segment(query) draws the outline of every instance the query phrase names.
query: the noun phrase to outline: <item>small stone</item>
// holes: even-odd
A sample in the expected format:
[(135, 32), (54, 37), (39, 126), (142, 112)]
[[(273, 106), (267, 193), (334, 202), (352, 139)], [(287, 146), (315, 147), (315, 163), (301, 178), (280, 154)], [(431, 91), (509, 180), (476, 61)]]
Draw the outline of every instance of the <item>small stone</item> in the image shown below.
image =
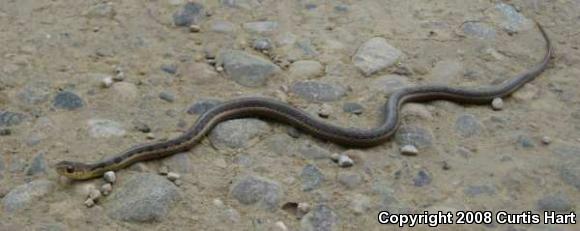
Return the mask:
[(364, 195), (360, 194), (355, 194), (352, 199), (350, 203), (350, 207), (353, 211), (355, 215), (361, 215), (369, 211), (371, 207), (370, 204), (370, 198)]
[(223, 66), (216, 66), (216, 71), (219, 72), (223, 72), (224, 70)]
[(251, 22), (245, 23), (243, 24), (243, 28), (250, 32), (257, 33), (267, 33), (272, 32), (278, 28), (278, 22), (274, 21), (259, 21), (255, 22)]
[(333, 112), (333, 111), (332, 107), (328, 104), (322, 104), (319, 109), (318, 114), (321, 118), (328, 118)]
[(360, 185), (362, 181), (362, 177), (358, 174), (354, 173), (344, 173), (342, 172), (338, 174), (337, 178), (339, 183), (340, 183), (349, 189), (353, 189)]
[(101, 191), (100, 189), (101, 193), (105, 196), (107, 196), (111, 193), (112, 189), (112, 184), (110, 183), (106, 183), (101, 186)]
[(325, 159), (329, 158), (331, 154), (328, 150), (323, 148), (318, 145), (314, 144), (310, 142), (306, 142), (304, 143), (298, 147), (297, 152), (301, 154), (306, 159)]
[(2, 127), (6, 126), (6, 127), (10, 126), (14, 126), (19, 124), (23, 122), (25, 118), (25, 115), (21, 113), (12, 112), (8, 111), (4, 111), (0, 110), (0, 127)]
[(209, 139), (213, 146), (221, 149), (226, 148), (235, 149), (248, 147), (253, 139), (267, 133), (270, 128), (269, 124), (261, 120), (255, 119), (235, 119), (223, 122), (217, 125), (209, 134)]
[(57, 94), (54, 99), (53, 104), (56, 108), (70, 110), (72, 110), (80, 108), (84, 106), (84, 102), (81, 97), (72, 92), (66, 91), (62, 91)]
[(160, 175), (167, 175), (169, 172), (169, 170), (167, 166), (164, 165), (160, 167), (159, 172)]
[(11, 190), (4, 196), (1, 200), (3, 207), (4, 212), (10, 213), (23, 210), (23, 209), (32, 205), (38, 200), (44, 197), (52, 192), (56, 186), (53, 182), (43, 179), (35, 180), (25, 184), (16, 187)]
[(165, 101), (170, 103), (175, 101), (175, 95), (172, 93), (170, 92), (164, 91), (159, 94), (159, 98)]
[(226, 50), (228, 51), (221, 52), (218, 58), (217, 66), (223, 66), (225, 73), (234, 81), (242, 86), (251, 87), (257, 87), (266, 85), (268, 79), (280, 72), (280, 68), (271, 62), (271, 61), (258, 56), (241, 51), (231, 50)]
[(500, 98), (494, 98), (492, 102), (492, 108), (495, 110), (502, 110), (504, 106), (504, 103), (502, 99)]
[(353, 166), (354, 165), (354, 161), (347, 155), (343, 155), (345, 154), (341, 155), (340, 156), (338, 160), (338, 164), (340, 167), (344, 167), (344, 168)]
[(100, 190), (94, 189), (92, 189), (89, 193), (88, 198), (96, 202), (97, 201), (101, 198), (102, 195)]
[(156, 138), (155, 134), (150, 132), (146, 134), (146, 138), (150, 140), (152, 140)]
[(177, 173), (173, 172), (169, 172), (167, 175), (167, 178), (171, 181), (176, 181), (176, 180), (180, 179), (180, 175)]
[(276, 210), (278, 207), (278, 203), (282, 196), (282, 190), (281, 186), (277, 182), (270, 180), (266, 178), (255, 176), (245, 176), (235, 181), (232, 185), (230, 189), (230, 195), (241, 203), (246, 205), (253, 204), (258, 204), (263, 208), (270, 211)]
[(197, 115), (205, 113), (205, 112), (221, 103), (221, 101), (213, 99), (203, 99), (205, 100), (200, 100), (192, 105), (187, 111), (188, 114), (197, 114)]
[(278, 228), (275, 230), (284, 231), (288, 231), (288, 229), (286, 225), (281, 221), (279, 221), (275, 223), (275, 227)]
[(126, 133), (121, 124), (115, 121), (104, 119), (92, 119), (87, 122), (87, 123), (89, 127), (89, 135), (96, 138), (103, 138), (117, 136), (117, 137), (122, 136)]
[(193, 24), (192, 26), (191, 24), (190, 28), (189, 26), (190, 32), (195, 33), (199, 32), (201, 31), (201, 27), (198, 25)]
[(432, 180), (431, 176), (425, 171), (424, 170), (420, 170), (417, 175), (413, 180), (414, 184), (417, 187), (421, 187), (430, 184)]
[(228, 21), (224, 21), (218, 20), (211, 23), (211, 31), (221, 33), (230, 33), (235, 32), (237, 26), (234, 24)]
[(26, 172), (27, 175), (30, 176), (34, 176), (42, 173), (46, 173), (46, 161), (44, 155), (44, 153), (38, 153), (33, 159), (31, 163)]
[(316, 61), (310, 60), (300, 60), (291, 64), (288, 71), (290, 76), (308, 79), (320, 76), (324, 73), (324, 68), (322, 64)]
[(116, 176), (114, 171), (108, 171), (106, 172), (105, 172), (104, 176), (104, 180), (109, 183), (114, 184), (116, 180)]
[(126, 77), (125, 78), (125, 73), (121, 71), (118, 71), (114, 77), (113, 76), (113, 80), (116, 82), (119, 82), (124, 81)]
[(148, 124), (145, 123), (140, 121), (133, 121), (133, 125), (135, 129), (139, 131), (144, 133), (148, 133), (151, 132), (151, 129)]
[(177, 179), (173, 182), (176, 186), (180, 187), (179, 186), (183, 185), (183, 181), (181, 179)]
[(403, 53), (388, 43), (386, 39), (380, 37), (376, 37), (367, 41), (360, 46), (357, 51), (355, 55), (353, 56), (352, 61), (356, 67), (360, 69), (365, 76), (369, 76), (386, 68), (394, 64), (399, 58)]
[(420, 127), (408, 125), (402, 125), (398, 130), (395, 136), (395, 141), (401, 146), (408, 145), (412, 145), (420, 149), (424, 149), (433, 146), (433, 136), (431, 131)]
[(186, 27), (196, 24), (199, 24), (206, 16), (204, 8), (200, 3), (192, 2), (188, 2), (179, 10), (173, 14), (173, 19), (175, 26)]
[(256, 50), (261, 51), (265, 51), (270, 50), (273, 48), (272, 45), (272, 41), (268, 38), (257, 38), (253, 43), (253, 48)]
[(334, 161), (334, 162), (338, 162), (341, 155), (337, 153), (333, 153), (330, 157), (330, 159)]
[(485, 23), (479, 22), (475, 22), (471, 21), (469, 22), (465, 22), (462, 26), (462, 30), (466, 35), (473, 36), (480, 39), (491, 39), (495, 37), (496, 35), (496, 31), (489, 25)]
[(305, 202), (299, 202), (297, 206), (297, 210), (299, 214), (300, 217), (305, 214), (309, 212), (312, 208), (310, 204)]
[(534, 141), (529, 137), (526, 135), (519, 135), (517, 139), (517, 143), (518, 143), (520, 147), (527, 148), (534, 148), (536, 146)]
[(404, 145), (401, 149), (401, 154), (405, 155), (414, 156), (418, 154), (418, 149), (413, 145)]
[(106, 88), (108, 88), (112, 86), (114, 82), (112, 77), (106, 77), (101, 80), (101, 87)]
[(90, 199), (87, 199), (84, 203), (85, 206), (89, 208), (93, 207), (95, 205), (95, 201), (89, 198)]
[(0, 136), (8, 136), (12, 134), (12, 130), (8, 128), (0, 128)]
[(300, 81), (295, 83), (291, 87), (291, 91), (295, 94), (309, 101), (322, 102), (326, 102), (335, 101), (345, 96), (346, 94), (346, 88), (340, 85), (336, 84), (332, 84), (315, 81)]
[(459, 133), (459, 134), (465, 138), (467, 138), (480, 134), (482, 129), (483, 129), (483, 125), (481, 123), (474, 115), (470, 114), (464, 114), (460, 116), (459, 116), (456, 121), (455, 128)]
[(547, 136), (543, 136), (542, 138), (542, 142), (544, 145), (548, 145), (552, 143), (552, 141), (551, 137)]
[(310, 191), (315, 189), (319, 187), (324, 179), (324, 177), (323, 173), (319, 170), (319, 168), (314, 165), (311, 164), (307, 164), (303, 169), (300, 176), (302, 180), (302, 187), (303, 191)]
[(176, 65), (168, 64), (163, 64), (160, 69), (165, 72), (169, 74), (175, 75), (177, 72), (177, 67)]
[(302, 218), (300, 223), (301, 227), (301, 230), (308, 231), (313, 231), (317, 230), (326, 231), (333, 231), (339, 229), (339, 221), (338, 217), (331, 208), (323, 204), (316, 206), (307, 214)]
[(359, 115), (363, 113), (364, 109), (362, 105), (358, 103), (348, 102), (350, 103), (347, 103), (343, 104), (343, 111), (347, 113), (351, 113), (357, 115)]

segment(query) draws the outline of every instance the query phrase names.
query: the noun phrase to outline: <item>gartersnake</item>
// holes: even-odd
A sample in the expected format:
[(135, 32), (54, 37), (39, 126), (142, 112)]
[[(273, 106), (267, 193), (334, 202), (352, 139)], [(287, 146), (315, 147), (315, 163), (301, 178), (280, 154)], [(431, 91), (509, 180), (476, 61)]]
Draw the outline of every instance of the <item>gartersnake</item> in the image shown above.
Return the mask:
[(237, 118), (254, 117), (273, 119), (296, 127), (304, 132), (321, 139), (347, 146), (368, 147), (377, 145), (383, 142), (393, 135), (399, 126), (399, 110), (402, 104), (409, 102), (440, 100), (447, 100), (456, 102), (476, 104), (490, 103), (493, 99), (507, 96), (535, 78), (545, 70), (552, 54), (551, 42), (541, 25), (536, 23), (546, 43), (545, 47), (546, 51), (542, 61), (530, 69), (518, 75), (499, 84), (477, 89), (465, 89), (434, 85), (409, 87), (398, 90), (391, 94), (384, 108), (383, 122), (377, 127), (369, 129), (347, 128), (333, 125), (316, 118), (301, 110), (285, 103), (266, 98), (251, 97), (235, 99), (218, 105), (201, 115), (190, 129), (180, 136), (170, 140), (133, 147), (114, 157), (91, 164), (67, 161), (59, 162), (56, 166), (57, 172), (61, 175), (74, 179), (82, 180), (101, 176), (107, 171), (115, 171), (126, 167), (136, 162), (161, 158), (190, 149), (202, 140), (207, 133), (219, 123), (223, 121)]

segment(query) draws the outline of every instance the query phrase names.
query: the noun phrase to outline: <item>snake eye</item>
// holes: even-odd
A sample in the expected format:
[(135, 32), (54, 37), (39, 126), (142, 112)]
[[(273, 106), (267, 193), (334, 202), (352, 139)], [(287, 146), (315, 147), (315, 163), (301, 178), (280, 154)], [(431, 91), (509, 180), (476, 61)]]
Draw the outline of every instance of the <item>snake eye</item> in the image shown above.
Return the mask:
[(69, 173), (73, 173), (74, 172), (74, 168), (71, 166), (67, 166), (66, 168), (66, 172)]

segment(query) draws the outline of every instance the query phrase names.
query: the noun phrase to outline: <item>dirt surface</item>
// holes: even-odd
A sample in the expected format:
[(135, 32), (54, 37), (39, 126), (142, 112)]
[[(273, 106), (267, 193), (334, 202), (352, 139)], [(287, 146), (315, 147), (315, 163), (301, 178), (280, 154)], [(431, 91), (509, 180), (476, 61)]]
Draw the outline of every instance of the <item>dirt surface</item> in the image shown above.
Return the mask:
[[(341, 230), (399, 230), (395, 225), (379, 225), (376, 218), (379, 211), (386, 210), (398, 213), (421, 213), (425, 211), (509, 211), (515, 213), (530, 211), (541, 214), (546, 210), (570, 211), (580, 207), (580, 96), (579, 92), (580, 1), (570, 0), (548, 1), (458, 1), (377, 1), (311, 1), (273, 0), (196, 1), (204, 10), (193, 19), (194, 27), (176, 25), (175, 15), (187, 4), (183, 0), (71, 1), (2, 0), (0, 4), (0, 118), (0, 195), (5, 206), (0, 212), (0, 230), (286, 230)], [(349, 127), (374, 127), (381, 116), (379, 109), (387, 98), (379, 83), (394, 78), (406, 85), (441, 84), (469, 87), (498, 83), (519, 73), (542, 59), (544, 43), (532, 20), (540, 22), (547, 30), (556, 50), (549, 68), (540, 77), (504, 101), (503, 110), (492, 110), (490, 105), (464, 105), (440, 101), (405, 106), (402, 126), (422, 130), (411, 139), (430, 139), (426, 144), (416, 144), (420, 150), (416, 156), (401, 155), (400, 148), (406, 142), (394, 139), (371, 149), (349, 149), (302, 134), (297, 137), (287, 126), (268, 121), (265, 125), (250, 120), (246, 131), (238, 131), (251, 137), (234, 148), (221, 148), (218, 133), (172, 162), (160, 160), (139, 164), (118, 172), (112, 194), (123, 189), (123, 181), (134, 175), (157, 172), (166, 165), (180, 174), (179, 199), (158, 219), (139, 221), (123, 221), (110, 214), (112, 197), (104, 197), (92, 208), (85, 207), (86, 187), (103, 185), (102, 178), (84, 182), (71, 182), (58, 177), (52, 166), (62, 160), (91, 162), (112, 156), (136, 144), (176, 137), (193, 124), (198, 115), (187, 112), (194, 103), (209, 99), (222, 101), (248, 95), (261, 95), (285, 101), (314, 114), (328, 114), (327, 121)], [(233, 79), (227, 66), (221, 66), (220, 57), (223, 50), (237, 50), (275, 64), (279, 69), (262, 84), (248, 86)], [(402, 53), (394, 64), (366, 76), (354, 63), (353, 57), (361, 45), (375, 37), (380, 37)], [(246, 175), (259, 176), (280, 187), (281, 193), (273, 208), (245, 202), (234, 195), (235, 185)], [(442, 230), (579, 230), (579, 225), (493, 224), (442, 226)], [(344, 94), (329, 100), (312, 100), (295, 89), (297, 83), (309, 80), (340, 86)], [(12, 212), (7, 210), (8, 197), (20, 185), (47, 180), (51, 188), (42, 192), (29, 191), (24, 207)], [(308, 76), (292, 74), (292, 64), (300, 60), (312, 60), (322, 64), (322, 71)], [(352, 167), (342, 168), (328, 158), (312, 158), (305, 155), (311, 148), (325, 156), (335, 153), (344, 154), (355, 160)], [(314, 209), (303, 217), (281, 207), (288, 202), (305, 203)], [(274, 21), (274, 27), (255, 32), (247, 22)], [(508, 14), (500, 9), (502, 5), (525, 18), (514, 27)], [(262, 53), (254, 48), (258, 38), (271, 43), (273, 47)], [(363, 105), (361, 114), (346, 113), (345, 103)], [(311, 179), (322, 181), (308, 190), (304, 188)], [(114, 78), (110, 85), (102, 86), (106, 78)], [(416, 230), (431, 230), (425, 225), (419, 225)], [(476, 25), (474, 31), (465, 24)]]

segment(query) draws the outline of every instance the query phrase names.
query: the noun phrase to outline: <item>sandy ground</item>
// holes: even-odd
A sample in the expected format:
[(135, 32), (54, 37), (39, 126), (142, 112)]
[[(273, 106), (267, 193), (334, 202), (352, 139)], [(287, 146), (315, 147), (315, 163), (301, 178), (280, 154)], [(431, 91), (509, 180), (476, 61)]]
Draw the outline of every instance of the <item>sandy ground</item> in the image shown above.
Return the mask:
[[(240, 150), (222, 150), (205, 141), (188, 153), (191, 172), (182, 173), (183, 184), (178, 189), (183, 198), (158, 222), (123, 222), (107, 216), (107, 204), (86, 209), (82, 187), (103, 181), (67, 182), (58, 177), (52, 166), (60, 160), (95, 161), (147, 140), (148, 135), (133, 128), (137, 120), (148, 125), (156, 139), (175, 137), (195, 121), (196, 116), (185, 112), (197, 100), (212, 98), (225, 100), (247, 95), (261, 95), (280, 98), (315, 114), (322, 103), (307, 101), (285, 89), (306, 77), (289, 75), (288, 64), (301, 59), (318, 61), (325, 67), (322, 76), (309, 79), (340, 84), (348, 89), (345, 97), (324, 103), (331, 111), (330, 122), (352, 127), (372, 127), (379, 118), (378, 109), (386, 98), (372, 91), (374, 79), (397, 72), (413, 84), (419, 85), (434, 82), (459, 86), (478, 86), (497, 82), (515, 75), (538, 61), (543, 53), (543, 41), (533, 25), (509, 34), (502, 26), (502, 20), (493, 9), (501, 1), (378, 1), (290, 1), (239, 1), (259, 4), (248, 9), (231, 7), (217, 1), (196, 1), (204, 6), (207, 16), (199, 22), (200, 32), (192, 33), (187, 27), (174, 27), (172, 15), (185, 3), (179, 0), (123, 1), (69, 1), (2, 0), (0, 7), (0, 110), (24, 114), (22, 122), (6, 127), (10, 132), (0, 137), (0, 155), (4, 166), (0, 168), (0, 198), (16, 187), (36, 179), (47, 179), (57, 185), (54, 190), (36, 199), (21, 212), (0, 211), (0, 230), (284, 230), (275, 224), (280, 221), (291, 230), (306, 229), (299, 218), (279, 208), (272, 211), (238, 202), (229, 192), (233, 180), (244, 174), (258, 175), (278, 182), (284, 190), (279, 206), (287, 202), (305, 202), (313, 206), (324, 204), (334, 212), (333, 230), (396, 230), (395, 226), (378, 224), (375, 217), (389, 196), (395, 200), (402, 211), (444, 210), (541, 212), (540, 202), (557, 196), (567, 209), (580, 206), (580, 123), (579, 40), (580, 0), (536, 1), (505, 1), (526, 17), (541, 22), (550, 34), (556, 51), (549, 69), (513, 97), (505, 99), (504, 110), (495, 111), (489, 106), (467, 106), (445, 102), (433, 102), (419, 108), (426, 116), (404, 117), (403, 125), (423, 127), (433, 134), (432, 144), (414, 156), (401, 156), (398, 143), (391, 141), (371, 149), (351, 150), (304, 135), (288, 145), (310, 142), (332, 153), (349, 153), (355, 161), (354, 167), (341, 168), (331, 161), (273, 154), (268, 142), (269, 137), (286, 134), (288, 127), (268, 122), (273, 129)], [(281, 71), (263, 86), (246, 87), (236, 83), (207, 63), (207, 59), (225, 48), (245, 51), (270, 60), (280, 66)], [(352, 64), (352, 57), (362, 43), (378, 35), (404, 53), (396, 65), (366, 77)], [(277, 45), (266, 55), (251, 49), (256, 34), (243, 29), (242, 23), (263, 20), (278, 22), (277, 29), (259, 36), (270, 38)], [(440, 230), (578, 230), (579, 226), (491, 225), (443, 226)], [(325, 177), (322, 185), (311, 191), (302, 191), (300, 174), (306, 164), (315, 164)], [(101, 137), (91, 134), (89, 121), (96, 119), (114, 120), (124, 129), (116, 135)], [(482, 39), (467, 35), (461, 26), (470, 20), (489, 23), (496, 33), (492, 38)], [(83, 106), (72, 111), (56, 107), (54, 97), (62, 91), (71, 91), (83, 99)], [(288, 34), (308, 42), (316, 54), (304, 55), (278, 43)], [(475, 136), (461, 136), (457, 129), (458, 117), (473, 114), (479, 127)], [(118, 172), (119, 180), (142, 171), (157, 172), (160, 160)], [(28, 175), (26, 170), (38, 153), (44, 153), (46, 173)], [(336, 179), (344, 172), (360, 175), (363, 180), (350, 189)], [(109, 88), (99, 86), (105, 76), (115, 76), (115, 69), (121, 69), (126, 77)], [(211, 23), (217, 20), (230, 21), (235, 27), (230, 33), (212, 32)], [(361, 116), (342, 112), (345, 102), (357, 102), (365, 107)], [(224, 217), (216, 199), (235, 211), (237, 217)], [(239, 166), (239, 154), (252, 158), (251, 166)], [(358, 214), (355, 201), (367, 200), (367, 206)], [(169, 92), (174, 99), (170, 102), (159, 98), (160, 92)], [(32, 102), (22, 95), (27, 88), (34, 92)], [(168, 66), (176, 69), (175, 75), (161, 69)], [(550, 145), (541, 144), (544, 136), (551, 137)], [(430, 230), (425, 225), (416, 230)]]

